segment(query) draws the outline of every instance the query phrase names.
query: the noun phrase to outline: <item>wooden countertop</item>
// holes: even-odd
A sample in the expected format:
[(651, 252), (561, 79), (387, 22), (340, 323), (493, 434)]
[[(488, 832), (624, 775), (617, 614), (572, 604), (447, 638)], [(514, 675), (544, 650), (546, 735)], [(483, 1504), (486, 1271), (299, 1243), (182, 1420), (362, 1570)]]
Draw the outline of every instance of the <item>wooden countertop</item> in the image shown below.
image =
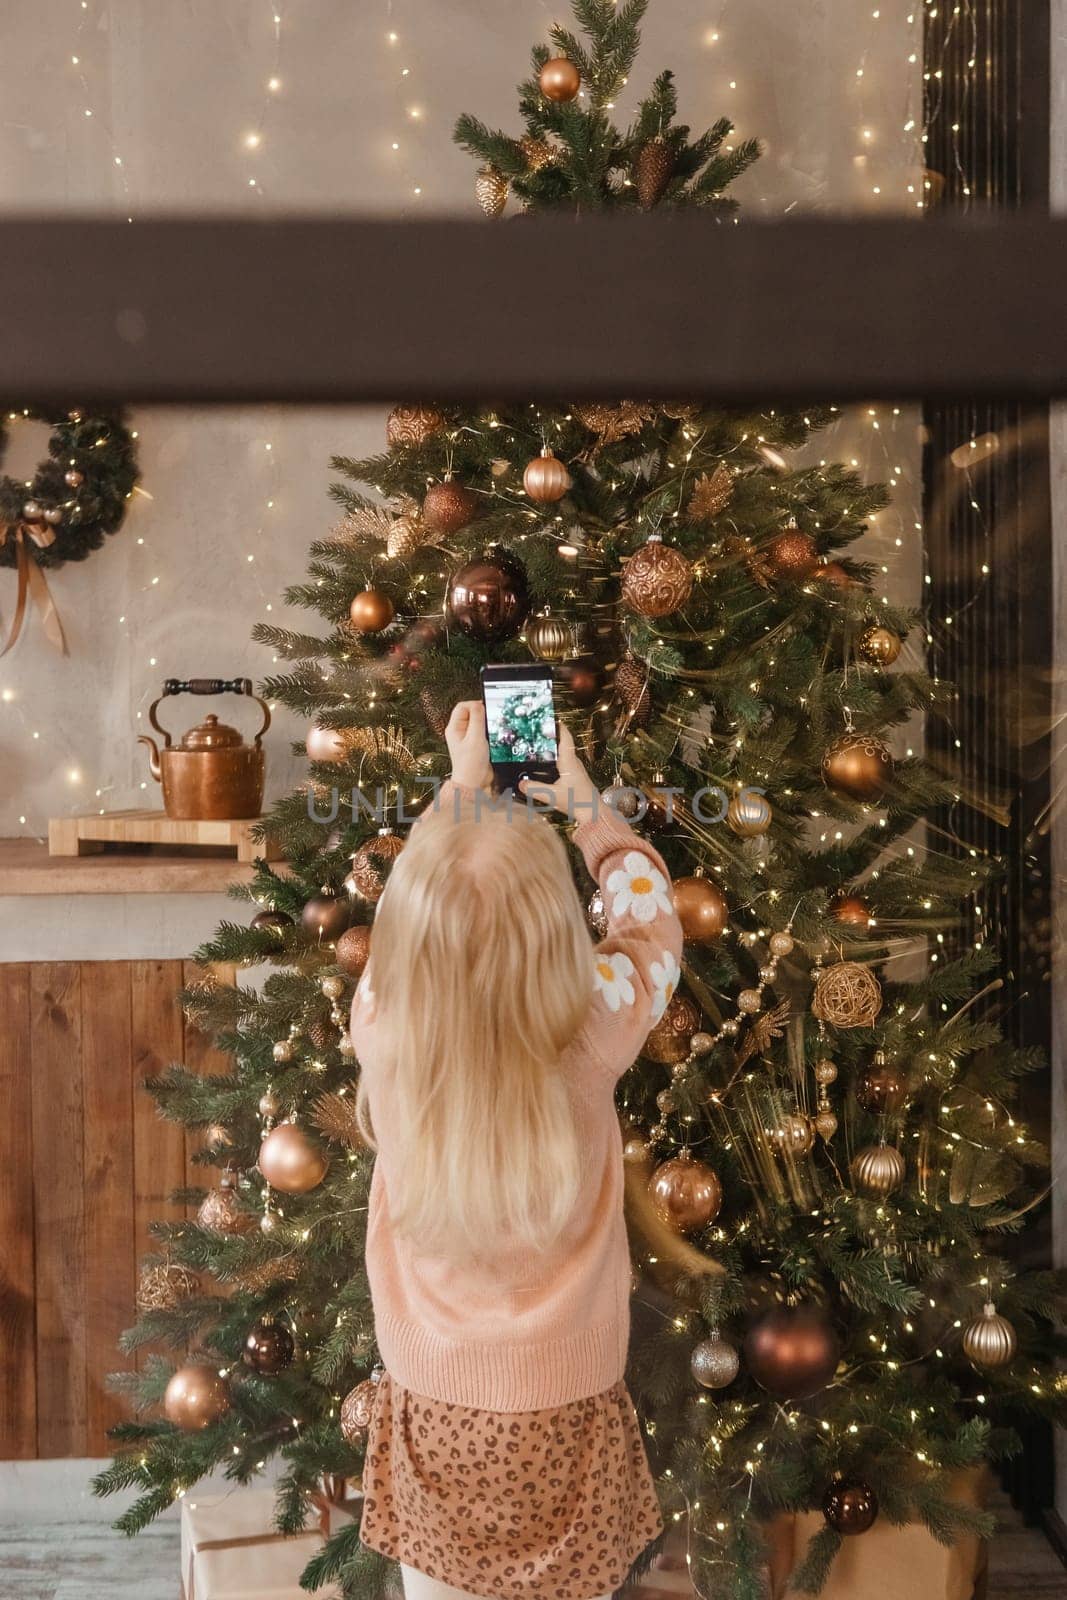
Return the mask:
[(248, 882), (253, 874), (250, 866), (226, 857), (191, 856), (153, 846), (138, 854), (98, 853), (81, 856), (50, 856), (45, 842), (30, 838), (0, 839), (0, 895), (23, 895), (224, 893), (230, 884)]

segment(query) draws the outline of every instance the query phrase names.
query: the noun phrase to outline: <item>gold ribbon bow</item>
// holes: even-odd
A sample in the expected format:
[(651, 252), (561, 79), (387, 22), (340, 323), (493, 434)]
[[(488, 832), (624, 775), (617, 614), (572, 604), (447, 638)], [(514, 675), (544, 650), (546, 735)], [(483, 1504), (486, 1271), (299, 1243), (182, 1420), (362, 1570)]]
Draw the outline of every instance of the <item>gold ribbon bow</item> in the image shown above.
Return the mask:
[(61, 621), (42, 568), (29, 550), (27, 540), (41, 550), (54, 543), (56, 535), (52, 529), (39, 523), (21, 522), (13, 525), (0, 525), (0, 547), (11, 537), (15, 544), (18, 587), (15, 611), (6, 642), (0, 650), (0, 656), (5, 655), (16, 642), (20, 634), (29, 601), (38, 608), (44, 633), (55, 649), (64, 655), (68, 651)]

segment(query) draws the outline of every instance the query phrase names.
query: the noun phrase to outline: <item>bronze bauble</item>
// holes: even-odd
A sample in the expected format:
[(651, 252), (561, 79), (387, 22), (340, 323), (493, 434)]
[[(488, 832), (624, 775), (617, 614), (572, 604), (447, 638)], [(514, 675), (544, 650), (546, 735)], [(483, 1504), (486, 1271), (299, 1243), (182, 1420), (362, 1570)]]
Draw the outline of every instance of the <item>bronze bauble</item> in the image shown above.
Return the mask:
[(789, 529), (776, 537), (767, 548), (766, 554), (771, 563), (775, 575), (799, 582), (809, 577), (815, 569), (818, 559), (817, 547), (809, 535), (797, 529)]
[(254, 930), (271, 930), (275, 932), (279, 932), (294, 925), (292, 917), (285, 913), (274, 909), (266, 909), (256, 914), (252, 919), (250, 925)]
[(853, 1159), (851, 1166), (853, 1182), (857, 1191), (873, 1197), (883, 1197), (895, 1191), (903, 1182), (907, 1171), (904, 1156), (895, 1147), (886, 1145), (873, 1145), (860, 1150)]
[(254, 1371), (263, 1376), (276, 1376), (291, 1364), (295, 1351), (295, 1343), (291, 1332), (285, 1325), (265, 1316), (254, 1325), (247, 1337), (242, 1358)]
[(628, 651), (616, 666), (614, 677), (615, 695), (629, 715), (630, 722), (637, 727), (644, 727), (651, 718), (652, 703), (649, 686), (650, 676), (648, 667)]
[(472, 522), (482, 509), (482, 498), (469, 489), (447, 477), (444, 481), (430, 485), (425, 494), (422, 510), (422, 523), (431, 534), (448, 537)]
[(352, 858), (351, 870), (345, 880), (345, 888), (352, 894), (371, 904), (377, 903), (384, 892), (392, 866), (403, 849), (404, 840), (390, 829), (384, 829), (357, 849)]
[(502, 215), (506, 205), (509, 191), (508, 178), (499, 170), (490, 163), (478, 169), (475, 182), (475, 195), (482, 210), (490, 219)]
[(902, 1109), (906, 1101), (908, 1084), (906, 1075), (900, 1068), (887, 1061), (883, 1052), (879, 1051), (875, 1056), (873, 1062), (864, 1069), (857, 1080), (855, 1093), (857, 1101), (863, 1110), (872, 1115), (877, 1116), (892, 1114)]
[(709, 1225), (718, 1214), (722, 1201), (722, 1186), (713, 1169), (685, 1153), (656, 1166), (649, 1181), (649, 1191), (654, 1207), (664, 1219), (681, 1233), (692, 1233)]
[(662, 136), (658, 135), (643, 144), (638, 152), (634, 166), (634, 181), (640, 205), (646, 210), (653, 208), (662, 196), (674, 174), (675, 158), (673, 150)]
[(970, 1323), (962, 1334), (962, 1348), (969, 1361), (978, 1369), (984, 1371), (996, 1370), (1009, 1364), (1016, 1353), (1017, 1337), (1013, 1326), (1007, 1319), (998, 1314), (993, 1303), (987, 1302), (980, 1317)]
[(832, 587), (844, 590), (852, 587), (854, 581), (849, 573), (840, 563), (833, 561), (817, 565), (811, 576), (815, 581), (828, 584)]
[(405, 447), (419, 447), (444, 429), (446, 418), (436, 407), (421, 405), (397, 405), (389, 413), (386, 426), (387, 443), (390, 448)]
[(761, 836), (767, 832), (773, 818), (771, 805), (764, 795), (751, 788), (746, 788), (733, 796), (729, 802), (726, 821), (729, 827), (738, 837), (749, 838)]
[(675, 910), (679, 918), (685, 938), (695, 943), (710, 943), (720, 938), (728, 923), (729, 915), (727, 903), (720, 890), (706, 878), (696, 875), (675, 879), (673, 883), (673, 897)]
[(241, 1207), (233, 1180), (224, 1176), (218, 1188), (210, 1190), (200, 1204), (197, 1213), (197, 1222), (202, 1228), (220, 1235), (229, 1236), (245, 1233), (253, 1227), (253, 1218)]
[(717, 1333), (713, 1333), (694, 1347), (691, 1355), (690, 1366), (693, 1377), (703, 1387), (714, 1390), (726, 1387), (736, 1378), (740, 1367), (739, 1353), (734, 1345)]
[(353, 625), (360, 631), (366, 633), (374, 633), (381, 632), (391, 624), (395, 615), (395, 607), (389, 596), (382, 591), (369, 585), (353, 598), (350, 607), (350, 618)]
[(519, 632), (529, 612), (530, 598), (525, 570), (517, 559), (505, 551), (494, 549), (462, 566), (450, 579), (446, 613), (449, 621), (470, 637), (482, 643), (495, 643), (515, 637)]
[(781, 1398), (797, 1400), (810, 1397), (826, 1386), (834, 1376), (840, 1353), (837, 1337), (825, 1313), (814, 1306), (779, 1307), (759, 1318), (749, 1331), (743, 1346), (746, 1366), (755, 1380), (767, 1391)]
[(338, 895), (325, 885), (317, 895), (311, 897), (305, 904), (301, 918), (302, 925), (306, 931), (321, 942), (334, 942), (349, 925), (351, 913), (350, 904), (346, 896)]
[(571, 478), (566, 468), (546, 445), (538, 457), (533, 458), (525, 468), (523, 482), (527, 495), (537, 503), (552, 503), (562, 498), (571, 486)]
[(622, 578), (621, 595), (623, 603), (638, 614), (653, 619), (668, 615), (683, 607), (691, 594), (694, 578), (692, 567), (679, 550), (664, 544), (659, 536), (653, 534), (646, 542), (626, 563)]
[(649, 1059), (662, 1064), (673, 1064), (685, 1059), (689, 1055), (691, 1038), (701, 1025), (699, 1008), (687, 997), (675, 994), (668, 1003), (664, 1014), (649, 1032), (641, 1048), (641, 1053)]
[(576, 706), (586, 708), (593, 705), (599, 697), (602, 685), (602, 677), (597, 663), (589, 658), (561, 663), (556, 675), (558, 682)]
[(781, 1154), (795, 1159), (809, 1154), (813, 1147), (815, 1138), (815, 1129), (811, 1119), (799, 1113), (790, 1113), (781, 1117), (772, 1134), (773, 1142)]
[(355, 1386), (343, 1399), (340, 1412), (340, 1429), (345, 1441), (351, 1445), (356, 1445), (362, 1442), (372, 1420), (375, 1401), (378, 1390), (378, 1382), (373, 1378), (368, 1378)]
[(824, 1498), (823, 1509), (827, 1523), (839, 1534), (848, 1536), (862, 1534), (870, 1529), (878, 1515), (878, 1500), (873, 1490), (866, 1483), (840, 1481), (831, 1485)]
[(882, 989), (870, 969), (858, 963), (839, 962), (819, 972), (815, 982), (811, 1010), (819, 1020), (839, 1028), (868, 1027), (875, 1021), (882, 1007)]
[(536, 658), (545, 662), (560, 662), (574, 653), (574, 632), (571, 625), (563, 620), (552, 616), (547, 613), (531, 619), (527, 622), (524, 635), (527, 646)]
[(346, 742), (341, 730), (314, 725), (307, 734), (305, 745), (308, 756), (313, 761), (334, 763), (344, 761), (346, 754)]
[(542, 95), (547, 99), (557, 103), (569, 102), (575, 99), (581, 86), (581, 75), (577, 66), (565, 57), (554, 57), (545, 62), (539, 73), (539, 85)]
[(900, 655), (902, 644), (901, 637), (891, 630), (879, 625), (872, 625), (865, 630), (861, 636), (859, 644), (860, 653), (869, 661), (875, 664), (886, 666), (893, 664)]
[(366, 926), (353, 926), (346, 930), (336, 942), (335, 953), (336, 963), (347, 976), (357, 979), (362, 976), (370, 955), (371, 929)]
[(840, 895), (831, 903), (829, 910), (834, 919), (843, 925), (860, 928), (865, 930), (869, 929), (872, 920), (869, 906), (858, 894)]
[(163, 1410), (167, 1419), (181, 1429), (188, 1432), (198, 1431), (213, 1425), (230, 1409), (230, 1395), (228, 1385), (215, 1368), (198, 1362), (177, 1368), (167, 1384), (163, 1401)]
[(822, 776), (826, 785), (837, 793), (861, 802), (873, 804), (880, 800), (893, 776), (894, 767), (892, 755), (884, 741), (874, 735), (852, 732), (844, 735), (832, 743), (825, 752), (822, 761)]
[(136, 1306), (139, 1312), (172, 1309), (200, 1291), (200, 1278), (190, 1269), (177, 1263), (166, 1262), (145, 1268), (140, 1277), (136, 1294)]
[(286, 1122), (279, 1124), (263, 1138), (257, 1163), (263, 1178), (274, 1188), (287, 1194), (303, 1194), (317, 1187), (325, 1177), (329, 1164), (328, 1159), (303, 1130), (293, 1123)]

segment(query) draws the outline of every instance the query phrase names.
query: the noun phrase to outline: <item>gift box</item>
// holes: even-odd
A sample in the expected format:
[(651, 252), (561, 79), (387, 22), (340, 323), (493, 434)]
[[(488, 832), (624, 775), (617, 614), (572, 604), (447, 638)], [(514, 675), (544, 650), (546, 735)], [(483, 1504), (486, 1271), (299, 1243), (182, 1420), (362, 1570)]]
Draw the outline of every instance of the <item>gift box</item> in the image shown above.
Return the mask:
[[(183, 1500), (181, 1523), (181, 1600), (306, 1600), (306, 1593), (300, 1587), (300, 1575), (325, 1538), (359, 1516), (361, 1500), (357, 1489), (341, 1480), (328, 1480), (309, 1511), (308, 1525), (296, 1535), (281, 1535), (274, 1526), (275, 1491), (268, 1488), (238, 1488), (222, 1494), (192, 1494)], [(339, 1590), (330, 1586), (317, 1591), (318, 1600), (339, 1600)]]

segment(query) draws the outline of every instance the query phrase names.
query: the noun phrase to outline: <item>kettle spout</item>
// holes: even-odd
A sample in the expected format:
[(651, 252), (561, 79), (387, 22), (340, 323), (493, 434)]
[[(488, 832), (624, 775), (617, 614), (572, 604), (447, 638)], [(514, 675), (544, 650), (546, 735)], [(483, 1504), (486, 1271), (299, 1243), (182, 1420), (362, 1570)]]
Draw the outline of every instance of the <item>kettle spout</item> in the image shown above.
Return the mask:
[(161, 782), (161, 771), (159, 753), (155, 740), (151, 737), (146, 735), (140, 735), (137, 742), (147, 745), (150, 751), (150, 774), (157, 782)]

